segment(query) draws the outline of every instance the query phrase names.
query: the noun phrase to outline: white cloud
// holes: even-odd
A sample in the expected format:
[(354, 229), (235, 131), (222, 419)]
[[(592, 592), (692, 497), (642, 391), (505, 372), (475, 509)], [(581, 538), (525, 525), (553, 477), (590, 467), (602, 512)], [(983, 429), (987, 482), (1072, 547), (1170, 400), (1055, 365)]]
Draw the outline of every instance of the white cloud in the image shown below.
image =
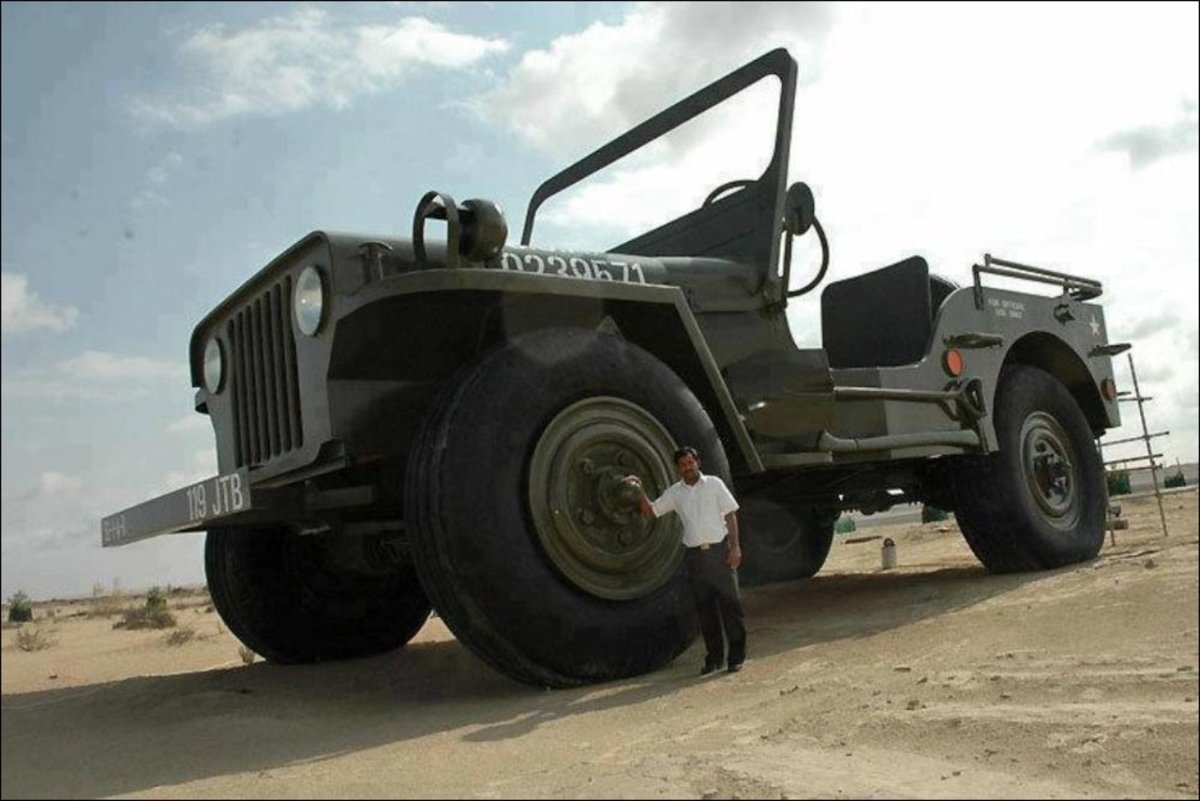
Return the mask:
[[(128, 587), (134, 588), (169, 582), (177, 584), (203, 582), (203, 537), (182, 535), (159, 538), (127, 548), (107, 549), (100, 548), (100, 518), (154, 496), (152, 487), (116, 487), (106, 483), (110, 476), (81, 477), (53, 469), (40, 472), (34, 485), (10, 494), (6, 492), (0, 507), (2, 590), (4, 597), (21, 588), (36, 598), (84, 594), (98, 581), (108, 582), (111, 578)], [(178, 475), (185, 480), (205, 465), (200, 454), (184, 459)]]
[(1175, 154), (1197, 149), (1198, 140), (1198, 127), (1197, 106), (1195, 102), (1184, 102), (1179, 118), (1167, 125), (1142, 125), (1113, 135), (1100, 142), (1101, 149), (1126, 152), (1133, 168), (1138, 169)]
[(416, 68), (423, 66), (450, 69), (467, 67), (492, 54), (504, 52), (510, 46), (505, 40), (457, 33), (421, 17), (403, 17), (392, 25), (349, 26), (322, 10), (308, 8), (269, 18), (243, 30), (230, 30), (220, 24), (194, 31), (179, 45), (178, 54), (198, 78), (181, 91), (165, 96), (139, 96), (129, 104), (135, 119), (150, 125), (185, 129), (244, 114), (279, 114), (321, 106), (342, 109), (359, 97), (390, 90)]
[(76, 356), (58, 362), (51, 368), (45, 368), (14, 375), (10, 372), (0, 386), (4, 398), (39, 400), (58, 402), (81, 401), (120, 402), (147, 396), (152, 392), (160, 392), (169, 384), (186, 388), (189, 384), (187, 365), (179, 362), (116, 354), (102, 351), (86, 351)]
[(164, 478), (163, 487), (164, 492), (173, 490), (196, 483), (217, 474), (217, 464), (215, 451), (211, 448), (194, 452), (185, 466), (177, 470), (169, 471)]
[(45, 471), (40, 474), (38, 486), (34, 492), (34, 497), (52, 500), (60, 500), (65, 496), (77, 496), (83, 485), (82, 479), (55, 471)]
[(79, 477), (54, 470), (46, 470), (39, 473), (36, 485), (17, 495), (5, 498), (3, 509), (4, 545), (6, 549), (19, 547), (40, 550), (61, 546), (66, 541), (79, 538), (87, 526), (90, 516), (85, 508), (93, 501), (93, 493)]
[(161, 159), (149, 169), (140, 187), (130, 202), (131, 207), (136, 210), (151, 206), (167, 206), (167, 200), (161, 191), (183, 162), (183, 157), (177, 152), (172, 151)]
[(559, 156), (580, 156), (743, 62), (784, 43), (801, 59), (801, 81), (812, 79), (822, 43), (833, 17), (828, 4), (820, 3), (799, 4), (744, 2), (740, 3), (642, 3), (635, 6), (618, 25), (595, 23), (582, 32), (555, 38), (546, 49), (527, 51), (499, 89), (471, 101), (486, 119), (504, 121), (518, 136), (542, 151)]
[[(822, 46), (834, 18), (828, 4), (730, 3), (639, 3), (617, 24), (594, 23), (581, 32), (556, 38), (545, 48), (526, 52), (498, 89), (473, 98), (468, 104), (483, 118), (503, 121), (522, 141), (556, 157), (579, 157), (734, 68), (772, 48), (785, 44), (801, 64), (799, 79), (802, 84), (816, 79)], [(668, 134), (636, 154), (555, 198), (543, 210), (538, 220), (558, 229), (538, 233), (541, 243), (577, 245), (580, 230), (597, 238), (587, 246), (605, 247), (697, 207), (713, 188), (731, 180), (758, 177), (770, 159), (780, 82), (770, 77)], [(620, 57), (625, 53), (639, 53), (637, 58)], [(562, 241), (569, 230), (575, 241)]]
[(0, 329), (5, 334), (22, 334), (40, 330), (62, 332), (74, 327), (79, 311), (72, 306), (61, 306), (46, 302), (28, 288), (28, 278), (22, 274), (3, 272), (0, 276)]
[(193, 413), (185, 416), (169, 424), (166, 429), (167, 433), (175, 435), (189, 435), (196, 432), (206, 432), (211, 430), (211, 423), (208, 416), (197, 413)]
[(102, 387), (82, 381), (58, 380), (39, 378), (4, 380), (0, 387), (0, 392), (6, 399), (20, 399), (44, 401), (59, 403), (78, 400), (85, 401), (118, 402), (130, 400), (147, 396), (149, 392), (143, 387)]
[(697, 208), (715, 187), (736, 179), (758, 178), (770, 160), (779, 92), (778, 81), (768, 81), (751, 87), (719, 109), (715, 109), (665, 137), (662, 146), (649, 146), (650, 156), (658, 156), (661, 163), (647, 164), (636, 156), (601, 173), (549, 202), (538, 220), (559, 227), (554, 245), (573, 244), (560, 240), (566, 232), (592, 228), (606, 231), (610, 236), (626, 238)]
[(145, 381), (168, 380), (174, 381), (187, 380), (187, 367), (175, 361), (159, 360), (135, 356), (127, 356), (99, 351), (86, 351), (79, 355), (60, 362), (56, 365), (57, 369), (79, 378), (102, 381), (115, 381), (120, 380)]
[(1181, 321), (1179, 315), (1172, 313), (1151, 313), (1128, 326), (1127, 336), (1134, 339), (1139, 339), (1151, 336), (1165, 330), (1169, 330), (1178, 326)]

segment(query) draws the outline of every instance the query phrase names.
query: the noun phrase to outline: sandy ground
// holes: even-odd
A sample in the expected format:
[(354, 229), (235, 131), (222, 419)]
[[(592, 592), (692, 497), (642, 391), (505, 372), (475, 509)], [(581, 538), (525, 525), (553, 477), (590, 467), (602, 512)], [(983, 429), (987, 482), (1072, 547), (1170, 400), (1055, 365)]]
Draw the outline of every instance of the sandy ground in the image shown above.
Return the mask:
[(1153, 499), (1122, 501), (1130, 526), (1091, 563), (1046, 573), (990, 577), (974, 560), (952, 523), (872, 528), (863, 535), (892, 537), (898, 545), (899, 569), (880, 571), (880, 540), (836, 544), (826, 569), (812, 581), (745, 590), (751, 657), (742, 674), (699, 678), (700, 644), (656, 674), (584, 689), (546, 692), (519, 685), (487, 669), (433, 619), (409, 646), (387, 656), (303, 667), (243, 664), (235, 642), (199, 597), (172, 597), (177, 617), (197, 635), (185, 645), (167, 645), (164, 632), (112, 630), (112, 618), (86, 618), (87, 603), (57, 605), (55, 619), (41, 623), (58, 643), (43, 651), (21, 652), (13, 629), (3, 631), (2, 797), (639, 797), (690, 798), (907, 797), (1197, 797), (1197, 768), (1197, 495), (1191, 490), (1167, 499), (1171, 536), (1162, 538)]

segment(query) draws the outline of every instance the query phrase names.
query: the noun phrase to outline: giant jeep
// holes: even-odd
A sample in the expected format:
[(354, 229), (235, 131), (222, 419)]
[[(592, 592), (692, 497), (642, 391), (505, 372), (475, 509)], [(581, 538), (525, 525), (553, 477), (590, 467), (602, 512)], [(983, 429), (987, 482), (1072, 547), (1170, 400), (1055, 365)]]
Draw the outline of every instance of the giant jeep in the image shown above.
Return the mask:
[[(435, 610), (462, 643), (495, 668), (520, 681), (559, 688), (639, 674), (667, 664), (697, 635), (676, 520), (643, 520), (625, 475), (639, 474), (652, 497), (675, 480), (672, 452), (681, 443), (699, 448), (705, 470), (726, 480), (742, 503), (744, 582), (810, 578), (827, 558), (839, 514), (923, 502), (952, 510), (971, 550), (991, 572), (1043, 570), (1095, 557), (1103, 541), (1107, 496), (1094, 438), (1120, 421), (1111, 358), (1122, 346), (1107, 343), (1099, 281), (986, 256), (963, 287), (933, 274), (920, 256), (828, 284), (820, 297), (822, 348), (797, 347), (785, 316), (789, 301), (817, 287), (829, 265), (829, 245), (807, 185), (787, 182), (797, 65), (786, 51), (775, 49), (661, 112), (541, 184), (529, 203), (519, 244), (512, 244), (498, 205), (429, 191), (417, 204), (410, 237), (313, 232), (291, 246), (226, 298), (196, 325), (188, 348), (196, 411), (211, 418), (220, 475), (104, 518), (102, 544), (113, 547), (169, 532), (206, 530), (205, 568), (214, 604), (233, 634), (271, 662), (300, 663), (378, 653), (404, 645)], [(603, 252), (552, 249), (533, 244), (536, 215), (543, 202), (771, 75), (780, 87), (772, 155), (761, 176), (716, 186), (696, 209)], [(791, 242), (813, 232), (823, 257), (814, 279), (791, 289)], [(993, 275), (1056, 285), (1057, 297), (996, 288)]]

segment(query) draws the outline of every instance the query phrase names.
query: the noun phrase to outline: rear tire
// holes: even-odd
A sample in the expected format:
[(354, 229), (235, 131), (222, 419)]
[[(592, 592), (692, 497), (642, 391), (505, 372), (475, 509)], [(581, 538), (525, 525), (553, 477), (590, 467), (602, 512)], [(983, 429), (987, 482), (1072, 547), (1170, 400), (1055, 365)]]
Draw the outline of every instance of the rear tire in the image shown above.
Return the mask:
[(828, 557), (834, 534), (834, 520), (811, 507), (790, 505), (762, 497), (751, 497), (744, 500), (738, 513), (743, 560), (738, 576), (745, 587), (812, 577), (819, 571)]
[(646, 523), (612, 478), (631, 472), (640, 473), (651, 496), (674, 482), (673, 447), (690, 443), (701, 452), (705, 470), (729, 481), (727, 460), (709, 417), (685, 384), (667, 367), (644, 350), (616, 336), (572, 329), (537, 331), (510, 342), (452, 380), (422, 424), (410, 455), (405, 498), (418, 572), (440, 616), (460, 641), (498, 670), (517, 680), (543, 686), (564, 687), (637, 675), (664, 666), (691, 644), (696, 634), (695, 616), (682, 565), (678, 526), (672, 516)]
[(431, 607), (411, 564), (399, 566), (389, 575), (367, 575), (344, 571), (332, 563), (321, 536), (302, 537), (282, 527), (258, 529), (225, 529), (209, 531), (206, 541), (205, 562), (208, 586), (217, 611), (232, 633), (245, 645), (269, 661), (280, 663), (303, 663), (367, 655), (389, 651), (408, 642), (427, 621)]
[(1086, 417), (1066, 388), (1050, 374), (1032, 366), (1014, 365), (1003, 371), (995, 402), (995, 425), (999, 450), (984, 457), (961, 460), (944, 474), (951, 483), (957, 522), (973, 552), (990, 571), (998, 573), (1056, 568), (1096, 557), (1103, 543), (1106, 499), (1103, 469)]

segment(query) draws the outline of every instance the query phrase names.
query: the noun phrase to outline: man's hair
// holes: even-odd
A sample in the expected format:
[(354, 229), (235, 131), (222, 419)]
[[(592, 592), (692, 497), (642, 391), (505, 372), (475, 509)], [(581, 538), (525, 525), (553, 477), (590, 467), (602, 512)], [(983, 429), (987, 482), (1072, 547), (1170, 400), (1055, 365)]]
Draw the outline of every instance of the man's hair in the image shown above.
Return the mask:
[(688, 446), (683, 446), (674, 451), (674, 462), (677, 464), (683, 458), (690, 455), (698, 461), (700, 460), (699, 455), (695, 448)]

